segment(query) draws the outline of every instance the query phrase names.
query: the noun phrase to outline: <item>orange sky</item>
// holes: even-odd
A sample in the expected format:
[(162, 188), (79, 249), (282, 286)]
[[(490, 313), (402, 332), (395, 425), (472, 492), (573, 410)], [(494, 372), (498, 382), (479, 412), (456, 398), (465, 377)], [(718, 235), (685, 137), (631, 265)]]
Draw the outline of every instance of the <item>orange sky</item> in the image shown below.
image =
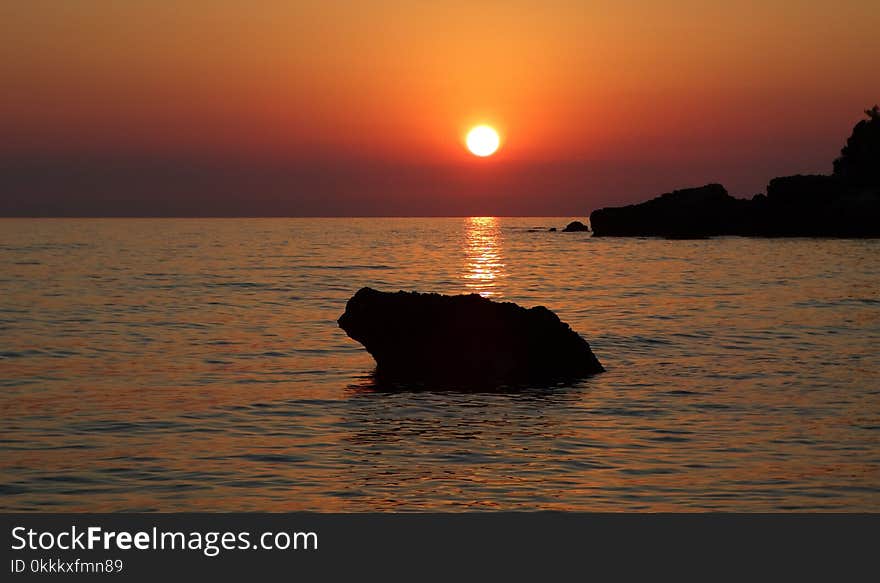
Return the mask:
[[(233, 164), (241, 176), (261, 176), (283, 214), (385, 214), (450, 214), (585, 213), (598, 205), (637, 200), (672, 188), (720, 180), (736, 195), (752, 195), (777, 174), (826, 171), (862, 110), (879, 100), (880, 11), (868, 0), (736, 2), (723, 7), (700, 1), (524, 2), (494, 0), (353, 2), (110, 0), (31, 0), (0, 7), (0, 70), (3, 98), (0, 102), (0, 157), (15, 177), (0, 202), (4, 215), (39, 197), (44, 210), (62, 199), (69, 215), (82, 197), (84, 213), (101, 209), (94, 189), (120, 190), (160, 161), (166, 181), (152, 173), (136, 211), (150, 213), (149, 191), (179, 190), (199, 201), (211, 200), (213, 170)], [(465, 152), (461, 138), (470, 124), (494, 124), (505, 138), (502, 150), (494, 158), (480, 161)], [(260, 208), (248, 209), (244, 195), (219, 188), (216, 195), (236, 200), (229, 213), (262, 214)], [(109, 160), (124, 168), (111, 184), (93, 174)], [(63, 180), (73, 169), (90, 186), (88, 195)], [(189, 182), (178, 180), (181, 172), (191, 178), (196, 165), (203, 174)], [(171, 212), (159, 195), (155, 214)], [(420, 194), (404, 201), (402, 191)]]

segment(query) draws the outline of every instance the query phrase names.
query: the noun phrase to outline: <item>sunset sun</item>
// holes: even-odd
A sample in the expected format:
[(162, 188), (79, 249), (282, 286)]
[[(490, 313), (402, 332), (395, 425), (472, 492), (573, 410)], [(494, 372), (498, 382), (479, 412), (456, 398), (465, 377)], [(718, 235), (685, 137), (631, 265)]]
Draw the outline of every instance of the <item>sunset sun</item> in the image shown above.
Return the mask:
[(480, 125), (471, 129), (468, 133), (466, 139), (466, 144), (469, 151), (473, 154), (480, 157), (486, 157), (492, 155), (498, 150), (500, 143), (500, 139), (498, 134), (492, 127), (485, 125)]

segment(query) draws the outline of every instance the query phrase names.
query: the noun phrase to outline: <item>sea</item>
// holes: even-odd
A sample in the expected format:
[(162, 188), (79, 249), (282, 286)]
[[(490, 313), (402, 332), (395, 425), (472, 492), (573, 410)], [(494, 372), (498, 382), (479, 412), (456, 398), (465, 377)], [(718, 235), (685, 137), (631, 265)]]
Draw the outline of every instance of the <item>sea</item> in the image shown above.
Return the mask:
[[(332, 512), (545, 510), (651, 512), (880, 511), (880, 240), (724, 238), (693, 240), (600, 237), (556, 231), (572, 218), (465, 218), (147, 219), (3, 219), (0, 231), (0, 511), (323, 511)], [(587, 340), (607, 371), (573, 383), (466, 390), (440, 386), (401, 387), (390, 391), (373, 383), (373, 359), (335, 323), (349, 298), (364, 285), (381, 290), (480, 294), (496, 300), (550, 308)]]

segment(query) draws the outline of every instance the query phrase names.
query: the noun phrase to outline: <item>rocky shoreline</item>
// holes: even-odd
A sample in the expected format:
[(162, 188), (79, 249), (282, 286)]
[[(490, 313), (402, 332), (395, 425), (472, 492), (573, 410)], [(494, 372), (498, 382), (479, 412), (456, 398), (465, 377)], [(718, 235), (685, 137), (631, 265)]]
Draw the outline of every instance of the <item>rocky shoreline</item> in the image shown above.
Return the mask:
[(758, 194), (750, 199), (733, 198), (721, 184), (714, 184), (673, 191), (639, 204), (598, 209), (591, 213), (590, 222), (594, 236), (655, 236), (673, 238), (695, 238), (730, 235), (778, 237), (880, 237), (880, 108), (875, 107), (866, 111), (868, 118), (859, 122), (833, 165), (832, 175), (797, 175), (773, 178), (769, 183), (766, 194)]

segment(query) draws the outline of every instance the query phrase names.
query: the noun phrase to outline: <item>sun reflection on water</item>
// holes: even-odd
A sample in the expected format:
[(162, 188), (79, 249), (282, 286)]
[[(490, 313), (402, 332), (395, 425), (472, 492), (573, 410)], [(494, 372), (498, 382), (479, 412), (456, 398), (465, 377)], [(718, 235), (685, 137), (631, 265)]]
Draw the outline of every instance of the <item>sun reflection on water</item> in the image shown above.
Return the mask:
[[(880, 508), (878, 481), (880, 334), (880, 240), (726, 238), (684, 241), (620, 238), (573, 239), (544, 230), (566, 218), (337, 219), (0, 220), (0, 417), (0, 512), (300, 511), (349, 512), (500, 510), (513, 511), (776, 512), (800, 509), (821, 512), (877, 512)], [(367, 284), (382, 289), (481, 293), (555, 309), (591, 343), (608, 372), (576, 383), (480, 391), (435, 387), (376, 386), (373, 358), (334, 323), (354, 291)]]
[(470, 291), (485, 297), (496, 297), (501, 295), (499, 287), (500, 280), (505, 277), (505, 266), (502, 255), (502, 235), (498, 219), (494, 217), (471, 217), (466, 220), (465, 237), (466, 267), (463, 274), (466, 288)]

